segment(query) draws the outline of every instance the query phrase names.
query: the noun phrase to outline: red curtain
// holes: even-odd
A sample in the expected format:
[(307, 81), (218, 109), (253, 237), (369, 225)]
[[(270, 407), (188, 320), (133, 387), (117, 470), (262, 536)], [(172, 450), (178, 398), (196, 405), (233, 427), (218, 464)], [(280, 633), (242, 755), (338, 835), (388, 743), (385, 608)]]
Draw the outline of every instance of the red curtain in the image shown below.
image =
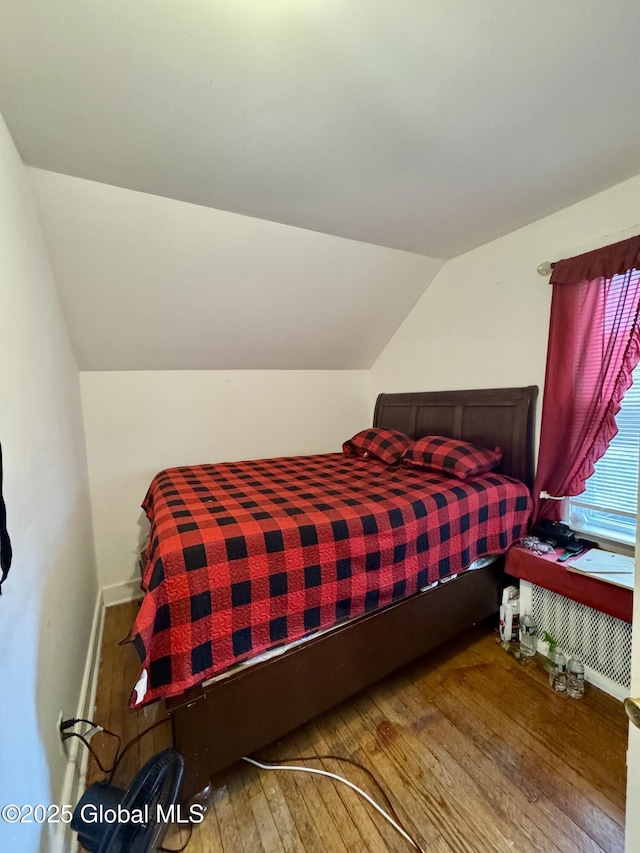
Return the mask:
[(534, 487), (534, 520), (545, 518), (559, 521), (562, 511), (561, 502), (539, 498), (541, 490), (557, 497), (578, 495), (584, 491), (586, 482), (617, 431), (615, 419), (626, 391), (631, 384), (631, 373), (640, 360), (640, 236), (605, 248), (556, 263), (551, 278), (553, 291), (538, 467)]

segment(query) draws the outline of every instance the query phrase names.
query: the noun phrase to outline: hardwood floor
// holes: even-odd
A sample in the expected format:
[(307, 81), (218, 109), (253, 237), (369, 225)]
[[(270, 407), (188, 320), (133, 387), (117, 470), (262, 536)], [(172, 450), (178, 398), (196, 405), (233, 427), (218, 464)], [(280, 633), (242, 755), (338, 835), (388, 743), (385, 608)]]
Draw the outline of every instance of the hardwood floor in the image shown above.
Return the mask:
[[(428, 853), (471, 851), (567, 851), (615, 853), (624, 849), (625, 763), (628, 724), (621, 704), (588, 685), (584, 700), (573, 700), (550, 689), (539, 659), (523, 665), (502, 651), (490, 626), (479, 626), (456, 641), (260, 752), (259, 759), (276, 762), (288, 757), (332, 753), (355, 759), (371, 769), (385, 789), (404, 824)], [(213, 780), (206, 819), (194, 829), (186, 853), (239, 853), (371, 851), (404, 853), (412, 849), (367, 803), (344, 785), (308, 774), (260, 770), (241, 762)], [(144, 711), (130, 712), (126, 705), (138, 671), (138, 658), (131, 645), (117, 646), (132, 625), (136, 603), (109, 608), (106, 614), (96, 711), (97, 722), (121, 734), (125, 742), (153, 722)], [(113, 780), (124, 787), (146, 759), (169, 743), (169, 724), (159, 726), (129, 751)], [(312, 764), (350, 778), (384, 806), (380, 793), (361, 770), (332, 760)], [(91, 741), (107, 764), (111, 759), (114, 745), (102, 734)], [(175, 830), (164, 844), (178, 848), (189, 839), (186, 830)], [(89, 781), (103, 777), (92, 761)]]

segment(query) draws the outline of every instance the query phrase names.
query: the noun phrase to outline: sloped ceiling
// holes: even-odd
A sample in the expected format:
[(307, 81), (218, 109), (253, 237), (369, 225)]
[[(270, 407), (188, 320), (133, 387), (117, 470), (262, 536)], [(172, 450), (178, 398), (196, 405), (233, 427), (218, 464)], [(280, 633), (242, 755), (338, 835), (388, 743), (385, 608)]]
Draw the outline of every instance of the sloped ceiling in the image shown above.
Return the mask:
[(0, 10), (0, 106), (25, 161), (34, 166), (157, 195), (446, 259), (584, 198), (640, 171), (640, 49), (640, 4), (635, 0), (539, 0), (535, 3), (500, 0), (156, 0), (3, 0)]
[(29, 170), (80, 370), (243, 369), (346, 369), (369, 368), (443, 264), (435, 259), (115, 187), (42, 170)]

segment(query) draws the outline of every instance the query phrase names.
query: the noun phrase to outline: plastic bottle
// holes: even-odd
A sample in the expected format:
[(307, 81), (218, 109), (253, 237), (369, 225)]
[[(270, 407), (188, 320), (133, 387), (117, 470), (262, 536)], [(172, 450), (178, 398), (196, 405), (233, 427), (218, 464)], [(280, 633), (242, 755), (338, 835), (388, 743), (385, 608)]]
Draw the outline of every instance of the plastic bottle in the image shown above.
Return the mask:
[(585, 674), (585, 669), (583, 663), (577, 658), (572, 656), (569, 660), (567, 666), (567, 675), (566, 686), (567, 694), (572, 698), (582, 698), (584, 694)]
[(531, 657), (535, 655), (537, 650), (537, 625), (531, 614), (527, 612), (521, 619), (520, 632), (520, 654), (526, 657)]
[(556, 650), (550, 656), (550, 661), (549, 682), (551, 687), (555, 690), (559, 692), (565, 691), (567, 678), (566, 671), (566, 658), (560, 651)]

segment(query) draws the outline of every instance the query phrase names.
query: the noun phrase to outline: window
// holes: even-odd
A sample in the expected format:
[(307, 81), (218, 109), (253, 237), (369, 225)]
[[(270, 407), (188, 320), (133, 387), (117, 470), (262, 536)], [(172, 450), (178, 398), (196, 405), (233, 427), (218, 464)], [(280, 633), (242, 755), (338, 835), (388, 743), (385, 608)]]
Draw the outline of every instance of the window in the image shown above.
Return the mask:
[(633, 372), (633, 384), (626, 393), (616, 420), (618, 432), (611, 442), (604, 456), (596, 463), (594, 473), (588, 481), (585, 492), (568, 500), (569, 521), (575, 530), (634, 545), (636, 538), (637, 503), (638, 499), (638, 475), (640, 459), (640, 364)]

